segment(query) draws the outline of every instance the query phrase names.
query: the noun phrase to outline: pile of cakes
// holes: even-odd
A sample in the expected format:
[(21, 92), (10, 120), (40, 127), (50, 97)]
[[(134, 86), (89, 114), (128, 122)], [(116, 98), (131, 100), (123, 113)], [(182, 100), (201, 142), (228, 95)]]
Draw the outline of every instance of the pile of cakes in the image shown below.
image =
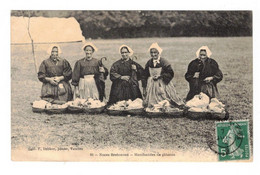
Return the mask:
[(56, 113), (61, 113), (65, 112), (68, 106), (68, 104), (64, 103), (66, 104), (53, 104), (47, 101), (43, 100), (37, 100), (39, 101), (34, 101), (32, 104), (32, 111), (35, 112), (39, 112)]
[(225, 112), (225, 105), (216, 98), (214, 98), (210, 99), (206, 94), (202, 93), (199, 94), (194, 96), (194, 98), (187, 102), (186, 105), (189, 108), (188, 111), (195, 112), (210, 112), (221, 113)]
[(95, 100), (91, 98), (85, 99), (76, 98), (74, 101), (70, 101), (66, 103), (70, 106), (77, 107), (97, 108), (98, 108), (102, 107), (106, 105), (105, 102), (101, 102), (100, 100)]
[(210, 116), (208, 117), (223, 119), (227, 117), (227, 116), (225, 115), (229, 113), (226, 113), (225, 105), (216, 98), (214, 98), (210, 99), (206, 94), (202, 93), (199, 94), (194, 96), (195, 97), (186, 103), (186, 107), (188, 108), (188, 116), (191, 117), (203, 117)]
[(139, 98), (136, 99), (132, 101), (131, 99), (127, 100), (120, 101), (108, 107), (107, 111), (109, 115), (142, 115), (144, 111), (143, 102), (143, 100)]
[(144, 110), (147, 112), (152, 112), (157, 113), (164, 112), (166, 108), (169, 108), (170, 106), (170, 104), (168, 100), (165, 100), (161, 101), (157, 104), (152, 105), (152, 107), (149, 107)]
[(131, 99), (126, 101), (127, 100), (120, 101), (112, 105), (107, 109), (109, 110), (118, 110), (122, 111), (129, 110), (138, 109), (142, 109), (143, 107), (143, 100), (139, 98), (136, 99), (132, 101)]
[(175, 106), (171, 105), (169, 101), (168, 100), (164, 100), (162, 101), (161, 101), (157, 104), (155, 104), (151, 107), (150, 108), (146, 108), (145, 110), (148, 116), (161, 116), (159, 115), (165, 116), (178, 117), (183, 116), (183, 110)]
[(203, 93), (199, 93), (201, 94), (196, 95), (190, 100), (186, 103), (187, 108), (188, 106), (188, 111), (195, 112), (208, 112), (208, 109), (207, 108), (210, 102), (210, 101), (209, 97), (205, 94)]
[(101, 113), (104, 109), (106, 105), (106, 103), (104, 102), (99, 101), (101, 100), (96, 100), (91, 98), (85, 99), (76, 98), (74, 101), (71, 101), (67, 103), (69, 106), (68, 108), (70, 112), (78, 112), (95, 113)]

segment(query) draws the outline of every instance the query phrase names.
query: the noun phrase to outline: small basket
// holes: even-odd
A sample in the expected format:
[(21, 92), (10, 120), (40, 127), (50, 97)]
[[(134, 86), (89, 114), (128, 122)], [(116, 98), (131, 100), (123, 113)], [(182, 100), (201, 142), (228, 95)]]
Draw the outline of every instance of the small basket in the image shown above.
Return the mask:
[(150, 117), (158, 117), (165, 116), (165, 113), (163, 112), (147, 112), (146, 110), (146, 115)]
[(183, 117), (184, 113), (183, 114), (183, 110), (179, 111), (169, 111), (167, 112), (166, 110), (165, 114), (170, 117), (175, 117), (175, 118), (179, 117)]
[(53, 109), (45, 109), (46, 113), (53, 114), (62, 114), (66, 112), (67, 108), (57, 108), (59, 109), (55, 108)]
[(131, 115), (143, 115), (144, 113), (144, 108), (139, 108), (137, 109), (132, 109), (126, 110), (126, 114), (127, 113)]
[(83, 111), (83, 107), (75, 106), (68, 106), (68, 111), (72, 113), (82, 113)]
[(83, 107), (83, 112), (90, 114), (99, 114), (103, 112), (104, 112), (105, 106), (104, 106), (97, 108), (93, 108)]
[(186, 113), (187, 117), (191, 118), (192, 119), (202, 119), (207, 118), (208, 114), (208, 112), (199, 112), (187, 111)]
[(110, 115), (114, 116), (123, 115), (127, 115), (127, 112), (124, 110), (115, 110), (107, 109), (107, 114)]
[(220, 120), (225, 120), (229, 118), (229, 116), (228, 112), (224, 111), (226, 112), (222, 113), (211, 112), (209, 117), (213, 119)]
[(36, 113), (40, 113), (45, 112), (45, 109), (40, 108), (36, 108), (32, 107), (32, 111)]

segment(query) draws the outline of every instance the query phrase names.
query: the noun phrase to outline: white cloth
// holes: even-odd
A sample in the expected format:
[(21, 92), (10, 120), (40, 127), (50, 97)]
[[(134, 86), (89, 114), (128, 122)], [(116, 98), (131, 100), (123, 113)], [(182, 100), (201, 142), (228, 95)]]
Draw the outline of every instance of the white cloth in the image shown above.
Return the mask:
[(82, 48), (83, 51), (86, 46), (91, 46), (94, 50), (94, 52), (97, 52), (99, 50), (97, 48), (93, 43), (89, 42), (85, 42)]
[(181, 105), (183, 104), (182, 100), (178, 97), (174, 86), (173, 84), (173, 80), (172, 80), (166, 85), (163, 81), (162, 79), (158, 79), (157, 81), (153, 80), (153, 76), (158, 75), (160, 75), (161, 71), (162, 68), (149, 68), (150, 76), (147, 81), (147, 85), (146, 89), (147, 93), (146, 97), (144, 99), (144, 105), (149, 108), (153, 107), (156, 104), (164, 100), (171, 101), (175, 102), (176, 104)]
[(212, 53), (208, 47), (209, 46), (203, 46), (199, 48), (196, 53), (197, 58), (199, 58), (200, 51), (202, 50), (206, 50), (206, 53), (209, 58), (212, 54)]
[(149, 66), (149, 69), (150, 77), (159, 76), (161, 75), (162, 67), (158, 68), (150, 68)]
[(121, 48), (126, 47), (129, 51), (129, 56), (132, 56), (134, 52), (129, 46), (125, 45), (121, 45), (119, 48), (119, 54), (121, 54)]
[(44, 100), (40, 100), (38, 101), (34, 101), (33, 103), (33, 107), (36, 108), (44, 109), (46, 105), (48, 102)]
[(192, 107), (201, 108), (207, 108), (208, 104), (209, 106), (210, 101), (209, 97), (205, 94), (201, 92), (200, 94), (196, 95), (190, 100), (186, 103), (186, 106), (190, 108)]
[[(99, 99), (99, 95), (97, 87), (95, 82), (94, 75), (85, 75), (84, 78), (80, 78), (79, 85), (78, 84), (80, 98), (82, 99), (86, 99), (91, 98), (95, 100), (98, 100)], [(77, 96), (74, 96), (74, 100), (75, 98)]]
[(155, 68), (156, 66), (156, 65), (160, 63), (160, 55), (157, 60), (153, 60), (153, 64)]
[(47, 53), (50, 55), (51, 55), (53, 47), (57, 47), (58, 49), (58, 54), (59, 56), (62, 52), (62, 51), (59, 45), (55, 44), (54, 44), (50, 45), (51, 46), (47, 49)]
[(159, 43), (152, 43), (152, 44), (148, 50), (149, 53), (151, 49), (154, 48), (159, 52), (159, 54), (160, 56), (163, 50), (158, 44)]

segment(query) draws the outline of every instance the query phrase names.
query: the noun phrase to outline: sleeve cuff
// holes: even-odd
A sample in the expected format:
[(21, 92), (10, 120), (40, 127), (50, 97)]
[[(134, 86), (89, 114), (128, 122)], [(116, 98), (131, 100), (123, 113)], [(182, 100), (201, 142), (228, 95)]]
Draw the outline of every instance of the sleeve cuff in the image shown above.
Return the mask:
[(74, 82), (72, 82), (70, 83), (74, 86), (78, 86), (78, 83)]
[(42, 78), (38, 78), (41, 82), (45, 83), (49, 82), (44, 78), (46, 77), (40, 77)]

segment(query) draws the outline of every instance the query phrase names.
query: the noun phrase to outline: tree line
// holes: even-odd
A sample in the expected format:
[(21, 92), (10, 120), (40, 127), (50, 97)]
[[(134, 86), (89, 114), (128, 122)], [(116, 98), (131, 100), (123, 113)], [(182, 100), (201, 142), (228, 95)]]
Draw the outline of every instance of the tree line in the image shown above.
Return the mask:
[(194, 36), (218, 36), (222, 37), (233, 36), (252, 36), (252, 11), (61, 11), (37, 10), (29, 11), (13, 10), (10, 15), (14, 16), (37, 17), (41, 16), (46, 17), (74, 17), (79, 22), (84, 38), (125, 38), (148, 37), (171, 37)]

